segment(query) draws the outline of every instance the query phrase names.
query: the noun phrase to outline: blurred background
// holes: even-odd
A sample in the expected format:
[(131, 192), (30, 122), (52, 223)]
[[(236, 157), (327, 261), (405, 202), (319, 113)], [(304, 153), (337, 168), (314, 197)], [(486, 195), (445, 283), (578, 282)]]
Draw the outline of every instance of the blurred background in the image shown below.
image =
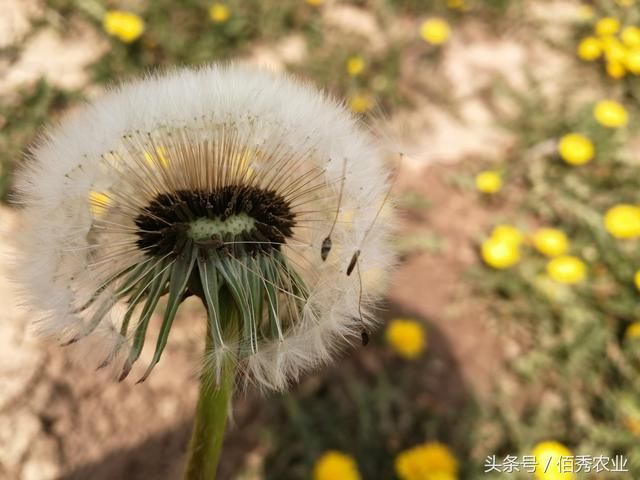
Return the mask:
[(0, 0), (0, 337), (0, 478), (9, 480), (172, 479), (180, 477), (197, 393), (196, 371), (203, 342), (204, 312), (198, 302), (186, 302), (179, 315), (161, 366), (143, 385), (117, 384), (71, 358), (66, 350), (32, 337), (28, 313), (18, 307), (6, 274), (12, 254), (8, 242), (20, 224), (19, 210), (10, 204), (13, 173), (45, 124), (64, 118), (111, 84), (155, 69), (233, 59), (294, 73), (339, 97), (387, 147), (389, 160), (399, 171), (393, 193), (401, 225), (394, 247), (401, 259), (381, 312), (383, 326), (367, 346), (349, 350), (336, 366), (308, 376), (286, 394), (239, 393), (221, 462), (221, 480), (284, 480), (631, 479), (640, 477), (640, 170), (640, 27), (640, 5), (633, 0), (296, 0), (113, 0)]

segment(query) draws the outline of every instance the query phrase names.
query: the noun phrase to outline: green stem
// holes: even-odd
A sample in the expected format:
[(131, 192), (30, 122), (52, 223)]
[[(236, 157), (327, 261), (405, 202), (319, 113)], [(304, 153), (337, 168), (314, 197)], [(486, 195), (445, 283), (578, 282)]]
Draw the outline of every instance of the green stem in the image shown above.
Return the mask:
[[(229, 358), (222, 366), (218, 385), (211, 381), (205, 373), (201, 379), (199, 398), (196, 410), (192, 435), (189, 446), (187, 464), (183, 480), (215, 480), (222, 447), (228, 411), (234, 387), (235, 373), (235, 362)], [(228, 325), (237, 325), (238, 314), (235, 305), (231, 302), (220, 302), (220, 313)], [(206, 351), (210, 351), (214, 347), (211, 333), (208, 328), (206, 343)]]

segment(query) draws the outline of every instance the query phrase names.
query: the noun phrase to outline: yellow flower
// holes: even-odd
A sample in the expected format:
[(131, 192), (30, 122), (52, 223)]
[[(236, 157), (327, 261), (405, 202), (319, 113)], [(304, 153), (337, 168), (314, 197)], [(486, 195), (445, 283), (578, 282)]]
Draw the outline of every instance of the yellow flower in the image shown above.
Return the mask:
[(413, 359), (419, 356), (425, 349), (427, 341), (424, 327), (419, 321), (403, 318), (396, 318), (391, 321), (386, 329), (385, 336), (387, 341), (400, 356), (409, 359)]
[(636, 26), (628, 26), (623, 29), (621, 33), (621, 39), (625, 46), (631, 48), (640, 47), (640, 28)]
[(321, 456), (316, 463), (313, 470), (313, 480), (362, 480), (356, 462), (353, 457), (337, 451), (328, 451)]
[(604, 226), (609, 233), (616, 238), (623, 239), (627, 239), (640, 236), (640, 207), (628, 204), (618, 204), (608, 209), (604, 216)]
[(633, 50), (629, 50), (626, 55), (625, 60), (625, 65), (628, 70), (634, 74), (640, 74), (640, 49), (635, 49)]
[(141, 17), (131, 12), (116, 10), (111, 10), (106, 12), (103, 18), (103, 28), (105, 32), (112, 36), (116, 37), (124, 43), (131, 43), (140, 37), (144, 31), (145, 25)]
[(483, 242), (481, 248), (481, 256), (486, 264), (496, 269), (503, 269), (508, 268), (516, 264), (520, 259), (520, 251), (518, 246), (509, 241), (499, 238), (495, 238), (491, 237)]
[(477, 190), (483, 193), (491, 194), (496, 193), (501, 189), (502, 185), (502, 178), (499, 172), (492, 170), (485, 170), (476, 175), (475, 179), (475, 183)]
[(604, 17), (596, 22), (595, 29), (596, 33), (600, 36), (605, 36), (614, 35), (618, 32), (620, 28), (620, 24), (619, 20), (613, 17)]
[(562, 159), (567, 163), (573, 165), (581, 165), (590, 161), (594, 155), (594, 145), (590, 139), (578, 133), (570, 133), (562, 137), (558, 145), (558, 151)]
[(439, 45), (444, 43), (450, 38), (450, 29), (449, 25), (445, 20), (438, 18), (430, 18), (423, 22), (420, 29), (420, 36), (428, 43), (435, 45)]
[(626, 125), (628, 120), (628, 115), (626, 109), (619, 102), (611, 100), (602, 100), (597, 102), (593, 110), (593, 114), (595, 118), (601, 125), (612, 128), (620, 127)]
[(352, 95), (349, 100), (349, 106), (351, 110), (355, 113), (364, 113), (370, 110), (373, 106), (373, 100), (369, 95), (360, 93)]
[(414, 447), (410, 449), (400, 452), (395, 459), (395, 470), (398, 476), (402, 480), (457, 480), (458, 463), (454, 455), (448, 447), (438, 442), (429, 442)]
[(365, 67), (365, 62), (363, 58), (359, 56), (351, 56), (347, 61), (347, 71), (350, 76), (357, 76), (361, 74)]
[(561, 230), (550, 228), (541, 228), (534, 233), (533, 238), (534, 247), (542, 254), (550, 257), (554, 257), (565, 254), (568, 251), (569, 243), (567, 236)]
[(637, 270), (634, 275), (634, 283), (637, 289), (640, 291), (640, 270)]
[(635, 435), (636, 436), (640, 436), (640, 419), (632, 417), (628, 417), (624, 419), (624, 424), (628, 431)]
[(584, 262), (577, 257), (564, 255), (566, 256), (559, 256), (552, 259), (548, 262), (546, 267), (547, 273), (552, 279), (560, 283), (571, 284), (575, 284), (581, 282), (586, 277), (586, 266)]
[(636, 322), (631, 323), (626, 329), (624, 334), (626, 339), (635, 339), (640, 338), (640, 321), (636, 321)]
[(608, 76), (614, 79), (619, 79), (625, 76), (626, 72), (625, 67), (621, 62), (615, 61), (611, 61), (606, 64), (606, 69)]
[(322, 4), (324, 0), (306, 0), (306, 3), (313, 6), (318, 6)]
[(211, 20), (215, 23), (224, 23), (229, 19), (231, 14), (230, 10), (226, 4), (220, 3), (213, 3), (209, 8), (209, 16)]
[(635, 4), (635, 0), (615, 0), (618, 5), (623, 7), (627, 7), (632, 6)]
[(626, 53), (626, 47), (615, 37), (611, 36), (609, 37), (603, 37), (600, 42), (604, 53), (606, 58), (610, 62), (621, 62), (624, 60)]
[(536, 478), (540, 480), (571, 480), (575, 478), (574, 473), (568, 472), (563, 468), (562, 457), (571, 457), (572, 453), (567, 447), (560, 443), (555, 441), (544, 441), (535, 446), (532, 453), (535, 457), (536, 462), (535, 473)]
[(515, 227), (511, 225), (506, 224), (502, 224), (495, 227), (492, 232), (491, 237), (501, 242), (505, 242), (518, 247), (522, 243), (523, 239), (523, 234)]
[(468, 7), (465, 0), (447, 0), (447, 7), (454, 10), (459, 10), (461, 11), (468, 10)]
[(596, 37), (590, 36), (582, 39), (578, 46), (577, 52), (579, 57), (580, 58), (587, 61), (591, 61), (595, 60), (601, 56), (602, 52), (602, 47), (600, 41)]

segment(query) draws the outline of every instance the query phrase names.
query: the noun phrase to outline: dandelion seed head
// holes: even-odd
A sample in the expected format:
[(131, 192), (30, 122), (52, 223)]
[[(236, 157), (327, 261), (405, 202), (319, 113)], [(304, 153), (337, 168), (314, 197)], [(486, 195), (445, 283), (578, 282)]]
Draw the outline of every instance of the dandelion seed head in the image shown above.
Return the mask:
[[(391, 183), (380, 150), (351, 114), (338, 102), (297, 81), (244, 66), (213, 66), (194, 70), (178, 70), (120, 86), (43, 136), (17, 181), (26, 221), (17, 241), (21, 254), (15, 267), (27, 303), (39, 312), (38, 329), (62, 342), (78, 344), (102, 340), (101, 364), (124, 358), (123, 379), (145, 346), (146, 331), (161, 295), (169, 298), (150, 370), (159, 361), (180, 301), (191, 293), (200, 296), (207, 305), (212, 348), (207, 353), (203, 368), (216, 372), (223, 358), (234, 357), (245, 381), (280, 390), (306, 370), (327, 363), (336, 352), (375, 323), (374, 310), (382, 281), (394, 258), (388, 245), (394, 214), (385, 204)], [(233, 298), (240, 317), (233, 326), (215, 315), (225, 297)], [(348, 265), (356, 258), (357, 272), (347, 275)]]

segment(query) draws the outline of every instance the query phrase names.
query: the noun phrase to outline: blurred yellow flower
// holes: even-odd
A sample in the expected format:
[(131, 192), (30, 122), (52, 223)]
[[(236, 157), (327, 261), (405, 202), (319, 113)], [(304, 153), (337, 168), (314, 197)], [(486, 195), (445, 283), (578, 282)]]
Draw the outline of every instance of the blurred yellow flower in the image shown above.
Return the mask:
[(447, 0), (447, 7), (454, 10), (467, 10), (468, 8), (467, 3), (466, 5), (466, 0)]
[(324, 0), (305, 0), (307, 4), (314, 6), (318, 6), (322, 4)]
[(359, 56), (351, 56), (347, 61), (347, 71), (350, 76), (356, 76), (360, 75), (363, 71), (365, 67), (365, 62), (363, 58)]
[(562, 136), (558, 145), (558, 151), (562, 159), (567, 163), (573, 165), (581, 165), (590, 161), (594, 155), (594, 145), (590, 139), (578, 133), (572, 133)]
[(362, 480), (356, 462), (354, 458), (338, 451), (328, 451), (321, 456), (317, 461), (313, 470), (313, 480)]
[(373, 101), (371, 97), (367, 94), (359, 93), (351, 96), (349, 100), (349, 106), (351, 110), (355, 113), (364, 113), (370, 110), (373, 106)]
[(387, 341), (398, 354), (407, 359), (413, 359), (419, 356), (425, 350), (427, 342), (426, 333), (422, 323), (416, 320), (405, 318), (396, 318), (391, 320), (386, 329), (385, 336)]
[(625, 338), (630, 339), (635, 339), (640, 338), (640, 321), (637, 321), (632, 323), (626, 328), (625, 333)]
[(534, 247), (541, 253), (549, 257), (554, 257), (565, 254), (569, 247), (569, 242), (565, 233), (560, 230), (552, 228), (541, 228), (534, 233), (532, 238)]
[(612, 62), (623, 62), (626, 54), (626, 48), (617, 38), (613, 37), (603, 37), (600, 42), (607, 61)]
[(568, 469), (563, 468), (562, 457), (572, 457), (572, 452), (564, 445), (556, 441), (545, 441), (537, 444), (533, 449), (532, 453), (535, 457), (536, 462), (535, 475), (538, 480), (571, 480), (575, 478), (574, 473), (565, 471)]
[(520, 230), (515, 227), (511, 225), (506, 224), (502, 224), (495, 227), (492, 232), (491, 237), (501, 242), (509, 243), (517, 247), (522, 243), (523, 239), (523, 235)]
[(617, 61), (609, 61), (606, 66), (606, 71), (609, 77), (615, 79), (619, 79), (625, 76), (626, 72), (625, 66), (621, 62)]
[(601, 56), (602, 52), (602, 47), (600, 41), (596, 37), (590, 36), (582, 39), (578, 46), (577, 52), (579, 57), (580, 58), (587, 61), (591, 61), (595, 60)]
[(571, 284), (575, 284), (581, 282), (586, 277), (586, 264), (579, 258), (572, 256), (565, 255), (556, 257), (550, 260), (547, 264), (546, 270), (550, 278), (560, 283)]
[(215, 23), (224, 23), (229, 19), (231, 14), (230, 10), (228, 6), (222, 3), (213, 3), (209, 8), (209, 16), (211, 20)]
[(103, 17), (103, 28), (105, 32), (112, 36), (116, 37), (124, 43), (130, 43), (138, 39), (143, 33), (145, 28), (145, 24), (141, 17), (131, 12), (116, 10), (108, 10)]
[(634, 74), (640, 74), (640, 49), (635, 49), (627, 52), (625, 59), (625, 65), (628, 70)]
[(616, 101), (612, 100), (602, 100), (597, 102), (593, 110), (593, 114), (598, 123), (606, 127), (615, 128), (626, 125), (628, 120), (628, 115), (626, 110), (623, 105)]
[(618, 204), (608, 209), (604, 216), (604, 226), (609, 233), (616, 238), (623, 239), (627, 239), (640, 236), (640, 207), (628, 204)]
[(496, 269), (503, 269), (508, 268), (516, 264), (520, 259), (520, 251), (518, 246), (509, 241), (503, 239), (491, 237), (483, 242), (481, 248), (481, 256), (486, 264)]
[(490, 194), (497, 193), (502, 187), (502, 178), (499, 172), (494, 170), (485, 170), (476, 175), (475, 180), (475, 185), (477, 190), (483, 193)]
[(604, 17), (596, 22), (595, 29), (596, 33), (600, 36), (604, 36), (615, 35), (619, 31), (620, 27), (620, 23), (618, 19), (613, 17)]
[(450, 38), (450, 29), (449, 25), (445, 20), (438, 18), (430, 18), (423, 22), (420, 29), (420, 35), (426, 42), (435, 45), (439, 45), (444, 43)]
[(635, 0), (615, 0), (618, 5), (623, 7), (627, 7), (632, 6), (635, 4)]
[(640, 292), (640, 270), (637, 270), (634, 275), (634, 283), (638, 291), (639, 290)]
[(620, 36), (622, 41), (624, 45), (630, 48), (640, 47), (640, 28), (636, 26), (628, 26), (623, 29)]
[(640, 419), (631, 417), (627, 417), (624, 421), (624, 424), (627, 429), (628, 430), (633, 434), (637, 436), (640, 436)]
[(437, 442), (428, 442), (400, 452), (395, 459), (395, 470), (398, 476), (402, 480), (457, 480), (458, 463), (455, 457), (449, 448), (444, 444)]

